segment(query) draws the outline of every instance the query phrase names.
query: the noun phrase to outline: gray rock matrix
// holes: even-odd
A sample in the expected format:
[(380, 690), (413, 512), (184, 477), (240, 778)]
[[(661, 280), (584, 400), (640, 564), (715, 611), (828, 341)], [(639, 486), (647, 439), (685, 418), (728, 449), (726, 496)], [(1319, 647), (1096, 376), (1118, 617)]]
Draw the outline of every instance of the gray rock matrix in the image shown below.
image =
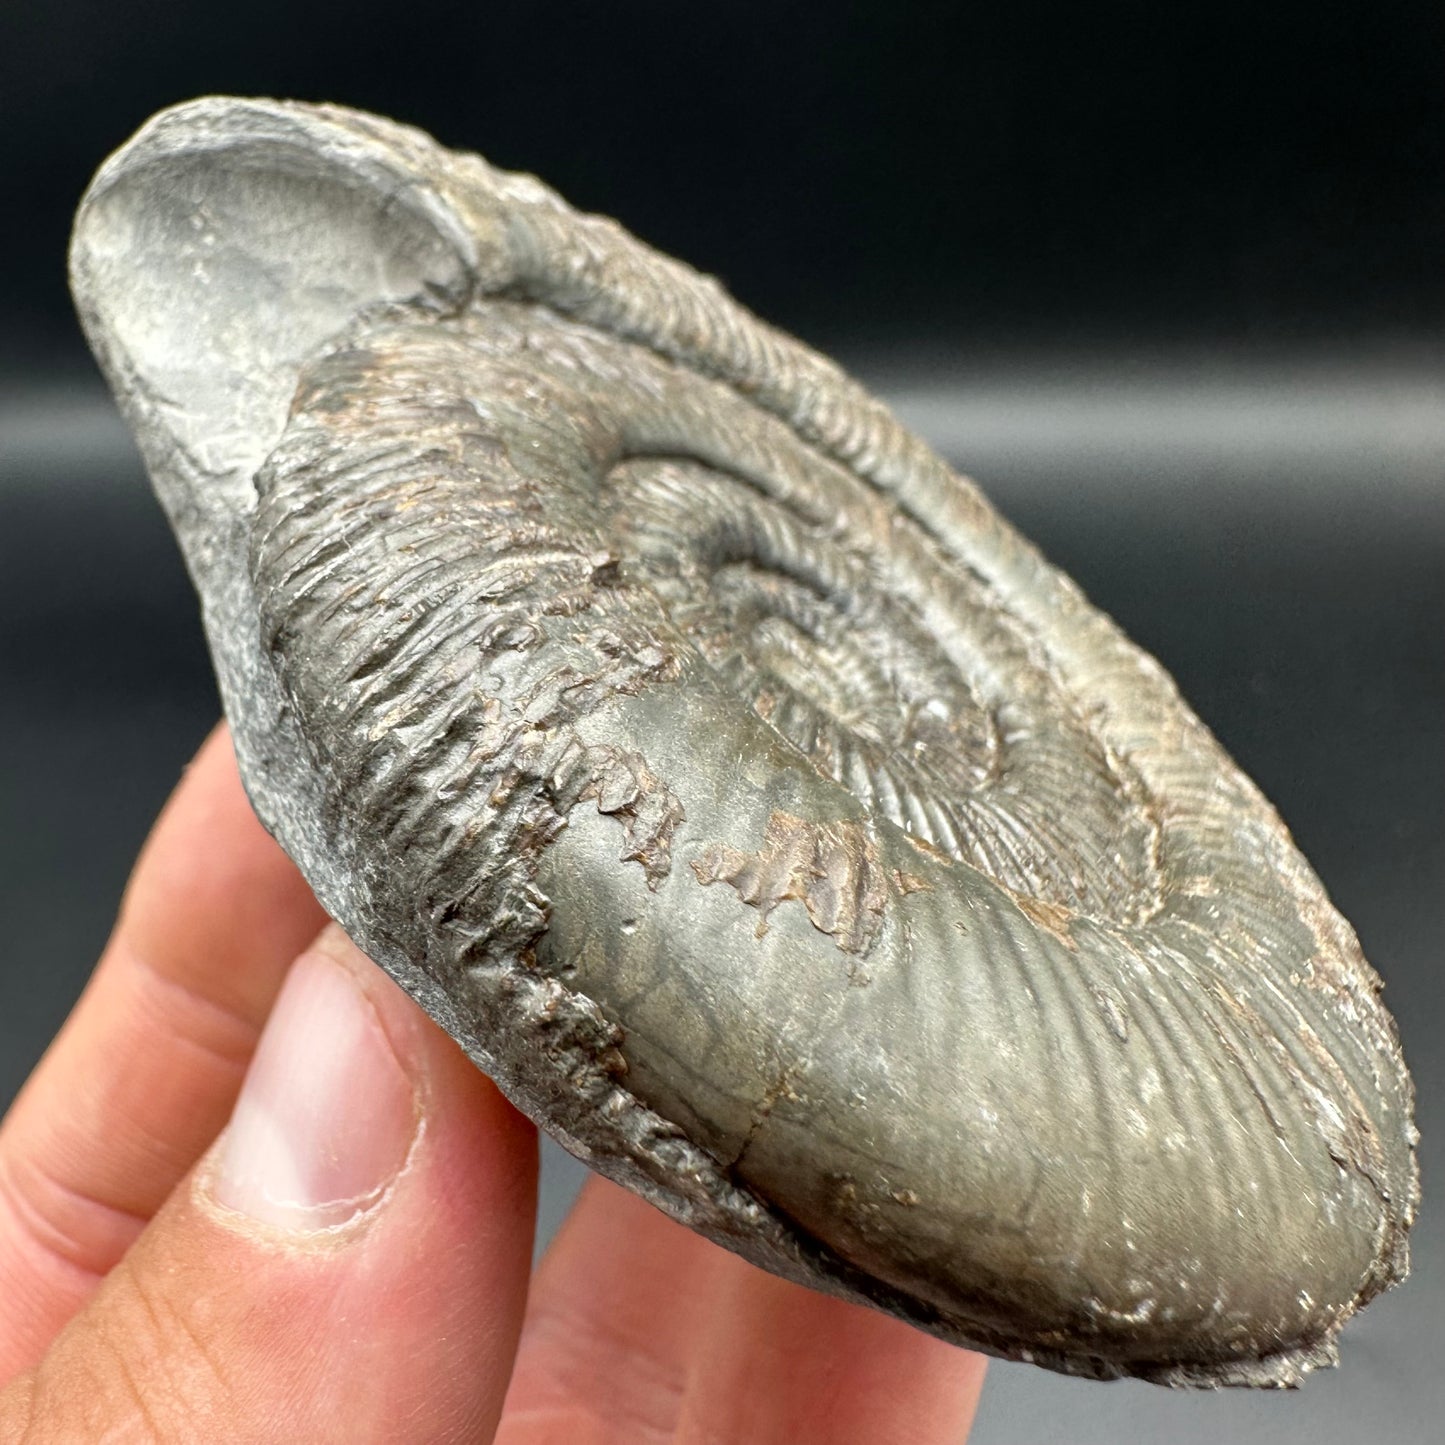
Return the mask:
[(334, 107), (211, 97), (159, 114), (104, 165), (81, 205), (72, 250), (73, 286), (85, 329), (135, 433), (190, 565), (250, 798), (329, 910), (526, 1112), (578, 1156), (698, 1231), (781, 1276), (882, 1308), (946, 1339), (1075, 1374), (1199, 1385), (1286, 1385), (1334, 1357), (1336, 1332), (1357, 1307), (1404, 1276), (1417, 1191), (1410, 1083), (1376, 976), (1272, 809), (1181, 701), (1169, 677), (996, 515), (982, 496), (829, 362), (753, 318), (709, 280), (519, 176), (384, 120)]

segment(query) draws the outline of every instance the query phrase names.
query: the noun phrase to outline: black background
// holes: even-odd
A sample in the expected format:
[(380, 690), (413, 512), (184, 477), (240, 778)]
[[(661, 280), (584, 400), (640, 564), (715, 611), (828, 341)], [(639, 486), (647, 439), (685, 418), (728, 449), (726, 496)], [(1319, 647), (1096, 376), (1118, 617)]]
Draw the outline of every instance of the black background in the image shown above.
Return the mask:
[(3, 304), (7, 320), (64, 352), (73, 345), (58, 269), (72, 205), (97, 161), (156, 108), (207, 91), (339, 100), (407, 119), (506, 166), (536, 171), (579, 205), (612, 213), (653, 243), (723, 277), (745, 303), (827, 346), (843, 340), (1073, 340), (1160, 334), (1257, 343), (1387, 336), (1437, 342), (1445, 316), (1440, 259), (1445, 223), (1445, 17), (1439, 5), (1294, 0), (972, 4), (902, 0), (897, 3), (527, 3), (259, 0), (234, 8), (142, 0), (9, 0), (0, 11), (0, 155), (5, 183)]
[[(192, 600), (167, 532), (85, 354), (64, 289), (64, 247), (73, 204), (100, 159), (157, 107), (210, 91), (338, 100), (398, 116), (503, 165), (537, 172), (578, 205), (615, 214), (645, 239), (718, 275), (752, 308), (839, 356), (889, 397), (1178, 678), (1186, 695), (1279, 806), (1386, 978), (1421, 1091), (1427, 1194), (1414, 1279), (1345, 1332), (1343, 1368), (1290, 1397), (1190, 1397), (1056, 1380), (1019, 1365), (993, 1371), (975, 1441), (1434, 1441), (1445, 1407), (1440, 1355), (1445, 1248), (1429, 1201), (1445, 1092), (1445, 843), (1445, 586), (1445, 264), (1445, 10), (1422, 3), (953, 4), (399, 3), (258, 0), (244, 8), (89, 0), (0, 0), (0, 918), (0, 1100), (16, 1088), (72, 999), (103, 936), (135, 845), (217, 708)], [(551, 1157), (549, 1207), (554, 1213), (571, 1176)]]

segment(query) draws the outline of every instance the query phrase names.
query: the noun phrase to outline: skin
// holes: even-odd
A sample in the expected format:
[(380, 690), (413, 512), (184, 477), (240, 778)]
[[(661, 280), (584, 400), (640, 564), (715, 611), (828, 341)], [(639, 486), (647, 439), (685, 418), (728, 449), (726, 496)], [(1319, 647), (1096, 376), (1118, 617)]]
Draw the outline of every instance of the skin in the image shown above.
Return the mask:
[[(536, 1133), (447, 1038), (327, 921), (288, 859), (257, 823), (242, 792), (227, 734), (217, 729), (186, 774), (137, 862), (114, 933), (79, 1003), (0, 1127), (0, 1409), (0, 1445), (51, 1440), (393, 1442), (599, 1445), (944, 1442), (967, 1438), (985, 1362), (884, 1316), (782, 1282), (720, 1250), (614, 1186), (594, 1178), (534, 1276), (530, 1270), (536, 1179)], [(225, 1130), (277, 997), (291, 971), (353, 994), (415, 1097), (414, 1132), (379, 1194), (341, 1223), (313, 1227), (262, 1221), (230, 1204)], [(365, 1147), (338, 1117), (334, 1149)], [(275, 1026), (265, 1042), (273, 1062), (285, 1043)]]

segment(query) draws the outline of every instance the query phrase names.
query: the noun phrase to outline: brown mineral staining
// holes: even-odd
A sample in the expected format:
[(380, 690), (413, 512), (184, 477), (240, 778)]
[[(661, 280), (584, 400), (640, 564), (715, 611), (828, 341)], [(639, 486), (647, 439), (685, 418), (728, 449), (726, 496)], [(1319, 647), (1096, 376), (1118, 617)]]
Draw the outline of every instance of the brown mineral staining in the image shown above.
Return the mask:
[(1035, 926), (1054, 937), (1072, 951), (1076, 950), (1077, 945), (1068, 929), (1075, 916), (1073, 911), (1061, 905), (1042, 899), (1020, 894), (1013, 894), (1013, 900), (1016, 905)]
[(655, 891), (671, 869), (671, 845), (676, 828), (685, 818), (685, 811), (679, 798), (654, 774), (640, 754), (601, 746), (588, 750), (588, 763), (595, 768), (594, 779), (582, 792), (578, 801), (595, 797), (599, 813), (616, 818), (624, 828), (625, 842), (620, 857), (622, 861), (635, 861), (643, 867), (649, 888)]
[(888, 876), (879, 863), (876, 842), (866, 825), (854, 819), (815, 824), (781, 810), (771, 812), (762, 847), (751, 853), (719, 843), (710, 844), (691, 865), (701, 884), (728, 882), (744, 902), (760, 910), (759, 936), (766, 931), (768, 916), (786, 900), (802, 901), (815, 928), (831, 936), (839, 948), (850, 953), (865, 953), (880, 928), (889, 894)]
[(931, 885), (924, 879), (918, 876), (899, 869), (894, 869), (891, 873), (893, 883), (898, 893), (902, 896), (916, 892), (931, 891)]
[(919, 837), (910, 832), (905, 832), (906, 839), (916, 851), (935, 862), (945, 866), (951, 865), (954, 860), (947, 852), (926, 840)]

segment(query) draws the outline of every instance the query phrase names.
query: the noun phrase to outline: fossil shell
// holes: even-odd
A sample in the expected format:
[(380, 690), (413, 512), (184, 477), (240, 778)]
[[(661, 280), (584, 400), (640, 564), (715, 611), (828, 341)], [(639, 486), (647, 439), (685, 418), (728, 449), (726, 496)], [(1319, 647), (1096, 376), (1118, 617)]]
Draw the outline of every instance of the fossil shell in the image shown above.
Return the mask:
[(73, 250), (74, 289), (89, 336), (137, 433), (198, 585), (227, 711), (253, 802), (329, 908), (536, 1120), (578, 1155), (693, 1227), (778, 1274), (882, 1307), (947, 1338), (1075, 1374), (1209, 1384), (1282, 1384), (1334, 1356), (1336, 1331), (1357, 1306), (1403, 1276), (1416, 1192), (1410, 1086), (1376, 977), (1272, 810), (1180, 700), (1170, 680), (929, 450), (827, 361), (748, 316), (711, 281), (650, 251), (608, 220), (576, 214), (543, 186), (385, 121), (335, 108), (210, 98), (160, 115), (103, 167), (80, 209)]

